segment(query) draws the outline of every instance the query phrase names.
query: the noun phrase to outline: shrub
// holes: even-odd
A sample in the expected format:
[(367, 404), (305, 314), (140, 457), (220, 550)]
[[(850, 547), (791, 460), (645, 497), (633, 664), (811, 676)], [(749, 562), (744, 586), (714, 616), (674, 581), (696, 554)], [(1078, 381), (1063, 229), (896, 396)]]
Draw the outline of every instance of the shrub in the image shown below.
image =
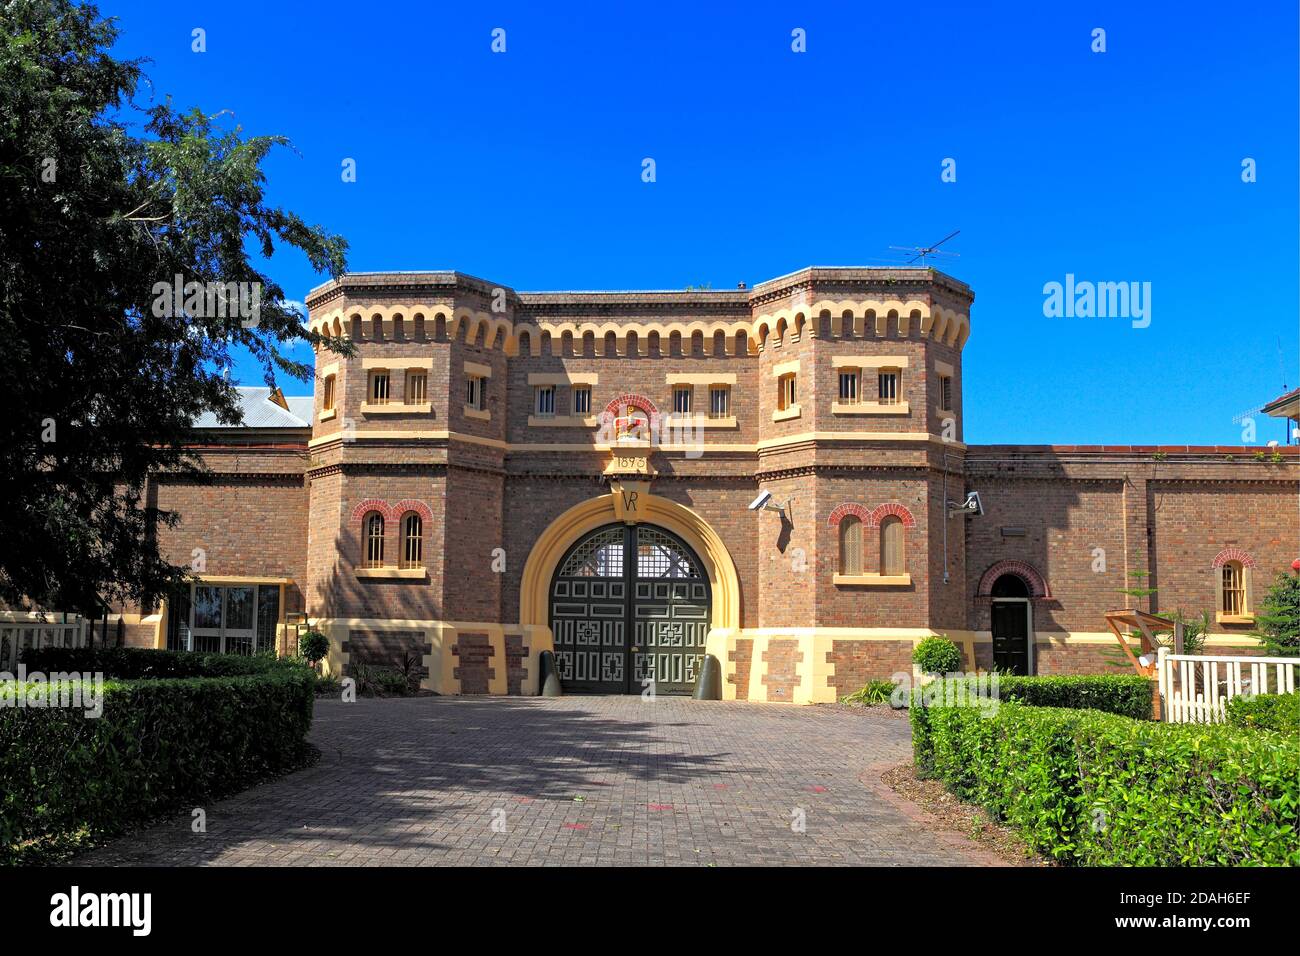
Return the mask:
[(910, 713), (918, 771), (944, 781), (957, 796), (978, 804), (1018, 829), (1032, 848), (1069, 864), (1143, 866), (1168, 865), (1300, 865), (1300, 750), (1279, 736), (1221, 726), (1169, 725), (1091, 711), (1032, 707), (1010, 702), (989, 717), (970, 707), (912, 707)]
[(1119, 675), (1103, 675), (1035, 676), (999, 676), (999, 696), (1001, 701), (1014, 701), (1032, 706), (1074, 709), (1092, 709), (1143, 720), (1151, 720), (1154, 682), (1137, 674)]
[[(1154, 682), (1135, 674), (1020, 676), (998, 674), (997, 679), (997, 698), (999, 702), (1015, 702), (1033, 706), (1073, 709), (1090, 709), (1146, 720), (1152, 717)], [(956, 678), (945, 681), (946, 685), (967, 684), (967, 697), (977, 689), (987, 695), (990, 675), (982, 675), (978, 678)], [(926, 688), (931, 700), (938, 698), (942, 703), (941, 685), (933, 684)]]
[(329, 640), (326, 635), (316, 629), (310, 629), (301, 636), (299, 643), (299, 654), (313, 666), (328, 654), (329, 646)]
[(1300, 691), (1288, 694), (1264, 694), (1253, 696), (1238, 696), (1229, 700), (1227, 706), (1227, 721), (1235, 727), (1276, 731), (1294, 736), (1300, 736)]
[(407, 675), (396, 667), (364, 664), (351, 664), (349, 668), (349, 674), (356, 682), (356, 691), (359, 696), (375, 697), (406, 696), (412, 692), (412, 687)]
[(843, 698), (843, 703), (874, 704), (889, 703), (895, 688), (893, 681), (885, 679), (870, 680), (863, 688), (856, 692)]
[(317, 675), (314, 684), (314, 690), (317, 697), (332, 696), (340, 696), (342, 689), (342, 682), (339, 677), (332, 675)]
[(248, 655), (206, 653), (138, 648), (83, 647), (79, 648), (32, 648), (22, 651), (22, 661), (29, 671), (39, 671), (47, 674), (74, 672), (86, 674), (103, 673), (106, 677), (126, 680), (140, 679), (233, 676), (257, 674), (297, 668), (302, 669), (300, 664), (268, 654)]
[(312, 674), (299, 666), (224, 677), (115, 681), (104, 684), (102, 717), (89, 717), (80, 708), (0, 708), (0, 861), (13, 861), (77, 831), (96, 837), (114, 834), (163, 813), (231, 793), (267, 776), (293, 769), (305, 758), (313, 705)]
[(1254, 636), (1264, 639), (1266, 656), (1300, 656), (1300, 574), (1289, 574), (1282, 572), (1272, 584), (1266, 597), (1260, 604), (1256, 616), (1257, 631)]
[(921, 640), (913, 651), (913, 660), (920, 668), (923, 673), (950, 673), (958, 671), (961, 665), (961, 654), (957, 645), (946, 637), (932, 636)]

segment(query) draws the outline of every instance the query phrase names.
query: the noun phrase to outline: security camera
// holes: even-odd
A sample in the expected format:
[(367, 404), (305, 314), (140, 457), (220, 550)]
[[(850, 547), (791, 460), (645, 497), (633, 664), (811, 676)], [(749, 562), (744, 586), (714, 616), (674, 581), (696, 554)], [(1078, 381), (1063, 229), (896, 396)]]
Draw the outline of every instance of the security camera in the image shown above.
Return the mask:
[(748, 505), (748, 509), (752, 511), (772, 511), (782, 515), (783, 520), (785, 519), (787, 510), (789, 506), (792, 502), (793, 498), (787, 500), (784, 505), (773, 503), (771, 492), (763, 491)]
[(949, 502), (949, 516), (954, 517), (959, 515), (976, 516), (982, 516), (984, 512), (979, 493), (975, 491), (967, 492), (964, 502), (959, 505)]

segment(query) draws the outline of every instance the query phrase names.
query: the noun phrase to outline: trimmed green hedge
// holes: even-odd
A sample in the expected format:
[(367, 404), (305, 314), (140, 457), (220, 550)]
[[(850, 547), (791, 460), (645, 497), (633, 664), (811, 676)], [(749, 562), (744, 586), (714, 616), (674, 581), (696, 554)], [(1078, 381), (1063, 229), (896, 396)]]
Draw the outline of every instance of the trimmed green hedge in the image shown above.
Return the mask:
[(312, 720), (314, 677), (305, 667), (280, 667), (240, 676), (107, 682), (104, 686), (102, 717), (88, 717), (81, 709), (0, 707), (0, 863), (23, 859), (34, 844), (51, 843), (75, 833), (97, 837), (114, 834), (168, 811), (195, 806), (299, 765), (307, 753), (306, 737)]
[[(997, 675), (998, 688), (997, 699), (1001, 702), (1015, 702), (1032, 706), (1096, 710), (1146, 720), (1152, 719), (1153, 682), (1137, 674), (1117, 674), (1113, 675), (1040, 676), (1019, 676)], [(981, 675), (977, 678), (955, 678), (944, 682), (947, 686), (964, 685), (968, 692), (988, 693), (991, 675)], [(921, 690), (932, 702), (943, 703), (942, 690), (933, 682)]]
[(970, 707), (912, 707), (910, 713), (918, 773), (942, 780), (958, 796), (979, 805), (1020, 830), (1030, 847), (1064, 863), (1084, 865), (1167, 866), (1300, 865), (1300, 750), (1284, 737), (1222, 726), (1170, 725), (1084, 710), (1034, 707), (1003, 703), (992, 717)]
[(1238, 696), (1229, 700), (1227, 706), (1227, 721), (1235, 727), (1270, 730), (1294, 736), (1300, 736), (1300, 691), (1289, 694), (1263, 694), (1255, 696)]
[(1013, 701), (1032, 706), (1097, 710), (1144, 720), (1151, 720), (1154, 682), (1137, 674), (1112, 674), (1107, 675), (1049, 676), (1024, 677), (999, 676), (999, 694), (1002, 701)]
[(131, 679), (151, 679), (250, 675), (303, 666), (301, 662), (269, 655), (249, 655), (206, 653), (138, 648), (56, 648), (24, 649), (21, 659), (29, 672), (39, 671), (46, 674), (76, 672), (87, 674), (102, 673), (106, 678)]

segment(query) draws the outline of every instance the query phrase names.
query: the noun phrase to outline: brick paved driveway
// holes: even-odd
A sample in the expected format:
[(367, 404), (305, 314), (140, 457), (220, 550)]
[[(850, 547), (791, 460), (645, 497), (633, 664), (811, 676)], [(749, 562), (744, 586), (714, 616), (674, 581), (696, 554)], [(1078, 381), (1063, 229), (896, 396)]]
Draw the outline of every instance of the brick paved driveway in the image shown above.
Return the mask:
[[(90, 853), (79, 861), (90, 864), (271, 864), (318, 865), (559, 864), (785, 864), (986, 865), (995, 861), (960, 837), (935, 835), (895, 795), (880, 793), (879, 764), (900, 762), (910, 754), (908, 722), (817, 707), (625, 697), (512, 698), (428, 698), (317, 702), (312, 739), (324, 754), (319, 765), (207, 807), (207, 833), (192, 834), (188, 814)], [(792, 829), (796, 809), (804, 815), (806, 831)]]

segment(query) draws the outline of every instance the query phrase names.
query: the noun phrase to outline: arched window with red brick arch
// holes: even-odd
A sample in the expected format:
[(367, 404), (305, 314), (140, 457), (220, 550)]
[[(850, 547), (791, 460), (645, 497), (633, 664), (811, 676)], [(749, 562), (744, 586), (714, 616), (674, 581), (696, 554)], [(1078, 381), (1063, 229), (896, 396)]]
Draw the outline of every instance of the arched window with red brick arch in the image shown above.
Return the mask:
[(422, 568), (423, 544), (422, 537), (423, 523), (420, 514), (415, 511), (407, 511), (402, 517), (400, 526), (402, 542), (401, 567), (406, 568)]
[(904, 529), (912, 529), (915, 525), (915, 519), (909, 509), (897, 502), (889, 502), (880, 505), (871, 511), (868, 524), (874, 527), (879, 527), (884, 519), (888, 517), (898, 517)]
[(1226, 548), (1219, 552), (1214, 560), (1216, 595), (1216, 620), (1222, 623), (1250, 623), (1253, 619), (1252, 573), (1257, 563), (1249, 553), (1239, 548)]
[(863, 571), (864, 537), (863, 532), (864, 522), (858, 515), (849, 513), (842, 516), (838, 523), (839, 547), (839, 559), (838, 572), (842, 575), (861, 575)]
[(362, 523), (363, 535), (363, 568), (379, 568), (383, 566), (384, 558), (385, 519), (383, 514), (378, 511), (370, 511), (365, 516)]
[(879, 523), (879, 545), (880, 549), (879, 572), (882, 576), (900, 576), (906, 573), (904, 530), (905, 526), (902, 518), (895, 514), (888, 514)]

